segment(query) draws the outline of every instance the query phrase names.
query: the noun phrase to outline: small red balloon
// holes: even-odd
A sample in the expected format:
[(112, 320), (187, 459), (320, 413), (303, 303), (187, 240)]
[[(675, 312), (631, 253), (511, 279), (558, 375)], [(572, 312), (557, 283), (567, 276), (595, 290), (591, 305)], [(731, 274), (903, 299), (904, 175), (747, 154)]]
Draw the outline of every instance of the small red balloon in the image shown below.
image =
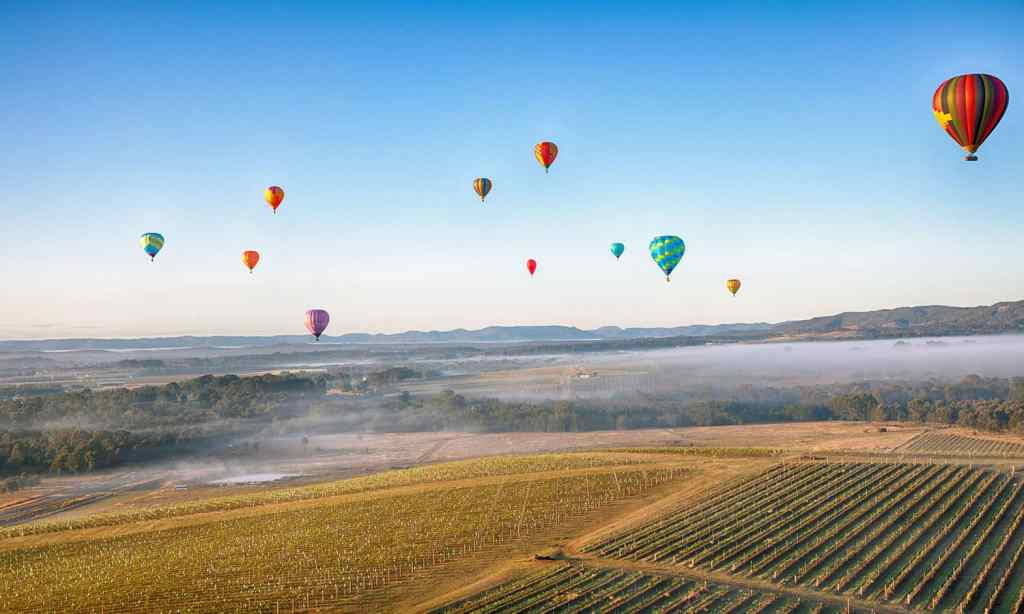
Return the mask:
[(533, 259), (527, 259), (527, 269), (532, 276), (535, 272), (537, 267), (537, 262)]

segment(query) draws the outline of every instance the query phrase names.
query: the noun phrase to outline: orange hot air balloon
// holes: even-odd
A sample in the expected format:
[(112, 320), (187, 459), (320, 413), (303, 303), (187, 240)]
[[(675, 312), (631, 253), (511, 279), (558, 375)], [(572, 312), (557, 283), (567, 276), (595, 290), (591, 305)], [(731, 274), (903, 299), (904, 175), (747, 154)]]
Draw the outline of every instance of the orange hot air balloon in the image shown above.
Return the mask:
[(284, 190), (278, 186), (271, 186), (265, 189), (265, 200), (272, 208), (275, 214), (277, 209), (284, 199)]
[(259, 252), (251, 250), (243, 251), (242, 257), (242, 261), (244, 265), (248, 268), (251, 273), (259, 261), (260, 257)]
[(527, 263), (527, 269), (531, 276), (533, 276), (537, 268), (537, 264), (536, 260), (532, 259), (528, 259), (526, 265)]
[(534, 151), (537, 161), (545, 168), (546, 174), (558, 155), (558, 148), (555, 143), (546, 141), (536, 144)]
[(741, 287), (741, 283), (739, 279), (729, 279), (726, 283), (727, 290), (728, 289), (734, 297)]

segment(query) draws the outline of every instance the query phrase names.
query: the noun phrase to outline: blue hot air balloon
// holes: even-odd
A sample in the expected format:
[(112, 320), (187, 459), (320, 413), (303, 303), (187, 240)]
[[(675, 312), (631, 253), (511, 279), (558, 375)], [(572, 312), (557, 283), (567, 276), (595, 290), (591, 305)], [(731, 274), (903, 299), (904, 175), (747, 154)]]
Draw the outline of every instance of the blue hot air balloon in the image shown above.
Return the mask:
[(685, 243), (680, 237), (676, 236), (667, 235), (655, 237), (651, 242), (649, 247), (651, 256), (654, 261), (664, 272), (666, 276), (666, 281), (670, 281), (670, 276), (672, 272), (682, 259), (685, 252)]
[(161, 234), (149, 232), (140, 236), (140, 244), (147, 255), (149, 255), (152, 261), (164, 245), (165, 241), (163, 236)]

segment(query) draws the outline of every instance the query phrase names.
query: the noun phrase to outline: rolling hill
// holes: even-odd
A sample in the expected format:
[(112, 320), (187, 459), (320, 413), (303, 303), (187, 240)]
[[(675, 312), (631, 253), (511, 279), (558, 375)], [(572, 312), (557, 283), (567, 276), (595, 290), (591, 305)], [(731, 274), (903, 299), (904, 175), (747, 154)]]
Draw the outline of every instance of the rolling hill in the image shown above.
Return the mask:
[[(607, 326), (591, 330), (559, 325), (537, 326), (492, 326), (476, 330), (458, 329), (443, 331), (409, 331), (393, 334), (352, 333), (336, 336), (323, 335), (323, 342), (380, 345), (461, 343), (465, 344), (612, 341), (690, 337), (709, 337), (717, 339), (830, 338), (861, 338), (919, 336), (940, 336), (1024, 332), (1024, 300), (977, 307), (919, 306), (861, 312), (849, 312), (775, 324), (763, 323), (745, 323), (667, 327), (629, 327)], [(129, 339), (69, 339), (0, 341), (0, 352), (31, 351), (122, 350), (165, 348), (205, 348), (260, 347), (309, 342), (307, 335), (278, 335), (274, 336), (221, 336), (201, 337), (189, 336)]]

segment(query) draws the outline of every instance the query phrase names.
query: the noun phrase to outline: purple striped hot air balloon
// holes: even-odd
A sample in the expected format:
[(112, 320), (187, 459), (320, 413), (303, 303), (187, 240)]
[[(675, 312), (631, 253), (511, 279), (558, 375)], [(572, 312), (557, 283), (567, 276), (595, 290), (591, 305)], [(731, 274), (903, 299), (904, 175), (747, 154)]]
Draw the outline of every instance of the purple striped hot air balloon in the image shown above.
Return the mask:
[(327, 328), (330, 318), (328, 312), (321, 309), (312, 309), (305, 312), (305, 325), (308, 331), (315, 336), (318, 341), (323, 331)]

